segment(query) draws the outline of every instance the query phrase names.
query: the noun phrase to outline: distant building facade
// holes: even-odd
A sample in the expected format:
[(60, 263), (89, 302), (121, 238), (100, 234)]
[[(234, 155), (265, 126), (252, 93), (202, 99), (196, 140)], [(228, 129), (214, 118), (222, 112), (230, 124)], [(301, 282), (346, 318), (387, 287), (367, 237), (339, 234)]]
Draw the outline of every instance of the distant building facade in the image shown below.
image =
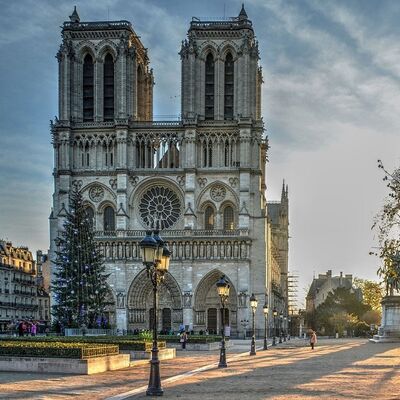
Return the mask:
[(310, 288), (306, 297), (306, 312), (311, 313), (321, 304), (325, 301), (328, 295), (338, 288), (341, 287), (349, 289), (361, 300), (362, 298), (362, 293), (360, 288), (354, 288), (353, 283), (353, 278), (352, 274), (345, 274), (344, 276), (341, 271), (339, 276), (332, 276), (332, 270), (328, 270), (326, 274), (319, 274), (317, 278), (314, 278), (311, 284)]
[(23, 319), (37, 319), (38, 311), (38, 306), (36, 276), (36, 265), (31, 253), (27, 247), (14, 247), (11, 242), (0, 241), (0, 330), (7, 330), (7, 326), (12, 322)]
[(282, 312), (286, 317), (288, 314), (288, 274), (289, 252), (289, 207), (288, 186), (283, 183), (281, 198), (279, 202), (268, 201), (267, 205), (268, 215), (268, 241), (269, 273), (270, 275), (269, 280), (270, 305), (271, 309), (276, 309), (278, 313)]

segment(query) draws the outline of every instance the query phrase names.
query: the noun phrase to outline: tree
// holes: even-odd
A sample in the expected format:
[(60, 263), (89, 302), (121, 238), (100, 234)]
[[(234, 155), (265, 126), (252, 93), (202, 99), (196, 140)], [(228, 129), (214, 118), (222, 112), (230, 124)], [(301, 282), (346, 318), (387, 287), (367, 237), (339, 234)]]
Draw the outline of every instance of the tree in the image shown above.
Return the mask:
[[(365, 305), (359, 299), (353, 289), (343, 287), (339, 287), (328, 294), (324, 302), (317, 307), (315, 311), (315, 323), (316, 329), (320, 331), (324, 330), (327, 334), (334, 335), (339, 329), (343, 329), (347, 325), (343, 323), (344, 318), (343, 315), (351, 315), (352, 321), (358, 321), (365, 313), (367, 311), (371, 309), (369, 305)], [(349, 321), (350, 317), (346, 317), (346, 321)]]
[(91, 327), (98, 326), (104, 322), (104, 314), (105, 308), (108, 304), (107, 299), (109, 292), (106, 282), (107, 276), (101, 255), (95, 242), (92, 224), (88, 217), (83, 201), (81, 193), (76, 189), (70, 196), (70, 205), (64, 225), (64, 229), (56, 240), (57, 247), (55, 263), (57, 267), (55, 274), (55, 279), (52, 283), (52, 290), (54, 294), (56, 304), (52, 307), (52, 313), (57, 321), (65, 327)]
[(387, 186), (389, 190), (389, 194), (380, 213), (376, 217), (372, 228), (377, 230), (378, 234), (379, 250), (377, 253), (372, 252), (369, 254), (375, 254), (382, 260), (382, 264), (378, 267), (378, 275), (382, 278), (386, 288), (386, 295), (393, 295), (395, 291), (400, 291), (400, 198), (400, 167), (391, 173), (386, 170), (381, 160), (378, 160), (378, 168), (382, 169), (384, 173), (383, 180), (387, 182)]
[(384, 294), (384, 290), (381, 283), (375, 281), (358, 278), (355, 278), (353, 282), (355, 287), (361, 289), (363, 297), (363, 303), (370, 306), (372, 310), (376, 310), (381, 311), (381, 304), (382, 298)]

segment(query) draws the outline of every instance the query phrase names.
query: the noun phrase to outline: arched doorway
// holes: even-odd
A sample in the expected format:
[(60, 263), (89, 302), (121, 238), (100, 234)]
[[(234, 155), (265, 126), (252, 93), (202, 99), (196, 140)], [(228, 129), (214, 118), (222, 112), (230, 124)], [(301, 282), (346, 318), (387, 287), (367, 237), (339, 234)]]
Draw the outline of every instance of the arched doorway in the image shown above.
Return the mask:
[[(195, 330), (198, 331), (207, 329), (209, 333), (220, 333), (223, 325), (222, 307), (216, 289), (216, 283), (224, 273), (218, 270), (213, 270), (203, 277), (197, 286), (195, 293), (194, 307), (196, 316)], [(225, 311), (225, 326), (229, 326), (232, 334), (236, 334), (237, 330), (237, 296), (235, 288), (230, 280), (228, 276), (226, 277), (231, 287), (230, 294)]]
[[(152, 329), (154, 323), (153, 300), (153, 287), (151, 282), (147, 275), (146, 270), (142, 270), (134, 279), (130, 287), (128, 294), (128, 330), (132, 331), (136, 329)], [(171, 274), (167, 273), (164, 281), (159, 288), (159, 297), (157, 327), (158, 331), (170, 331), (171, 329), (176, 332), (179, 330), (179, 325), (183, 322), (182, 299), (181, 291), (177, 282)]]

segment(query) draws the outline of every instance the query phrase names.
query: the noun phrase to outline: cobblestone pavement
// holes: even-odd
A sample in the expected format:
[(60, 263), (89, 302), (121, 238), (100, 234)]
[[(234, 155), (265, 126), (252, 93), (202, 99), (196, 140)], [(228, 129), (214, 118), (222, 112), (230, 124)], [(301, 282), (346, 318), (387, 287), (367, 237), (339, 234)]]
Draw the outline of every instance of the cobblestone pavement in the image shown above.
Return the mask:
[[(248, 356), (249, 342), (236, 342), (235, 347), (228, 350), (228, 369), (217, 369), (218, 352), (178, 352), (178, 358), (161, 362), (161, 375), (163, 380), (164, 398), (173, 399), (179, 398), (192, 399), (250, 399), (254, 400), (269, 399), (313, 399), (317, 398), (332, 399), (400, 399), (400, 349), (398, 344), (372, 344), (364, 340), (351, 339), (347, 340), (320, 340), (314, 352), (301, 340), (293, 340), (265, 351), (258, 350), (256, 356)], [(0, 399), (111, 399), (146, 399), (143, 390), (132, 396), (133, 391), (147, 386), (149, 366), (142, 364), (128, 369), (103, 373), (89, 376), (82, 375), (70, 376), (58, 374), (10, 373), (0, 372)], [(204, 366), (210, 366), (203, 371), (192, 374), (189, 372)]]

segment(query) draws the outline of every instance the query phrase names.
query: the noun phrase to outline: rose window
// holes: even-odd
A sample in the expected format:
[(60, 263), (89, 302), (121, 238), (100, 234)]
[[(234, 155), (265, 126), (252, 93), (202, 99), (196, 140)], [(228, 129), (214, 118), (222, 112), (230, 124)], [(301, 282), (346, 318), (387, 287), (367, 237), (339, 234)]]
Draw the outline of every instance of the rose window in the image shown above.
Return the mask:
[(176, 193), (170, 189), (162, 186), (153, 186), (144, 193), (141, 198), (139, 204), (139, 213), (143, 223), (149, 228), (162, 230), (173, 226), (179, 218), (181, 213), (181, 203)]

